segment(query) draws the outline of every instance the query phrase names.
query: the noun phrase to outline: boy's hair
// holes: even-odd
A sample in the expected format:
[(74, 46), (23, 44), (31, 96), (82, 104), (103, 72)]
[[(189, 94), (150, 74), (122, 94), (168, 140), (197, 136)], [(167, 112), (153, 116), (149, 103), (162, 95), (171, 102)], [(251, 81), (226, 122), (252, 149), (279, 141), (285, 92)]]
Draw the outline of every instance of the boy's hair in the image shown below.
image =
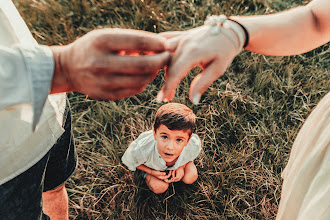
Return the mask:
[(186, 106), (182, 104), (176, 103), (169, 103), (160, 107), (156, 113), (155, 117), (154, 126), (154, 131), (156, 132), (158, 128), (161, 124), (165, 125), (168, 129), (173, 130), (185, 130), (189, 132), (189, 138), (193, 132), (194, 132), (196, 120), (196, 116), (192, 111), (191, 109)]

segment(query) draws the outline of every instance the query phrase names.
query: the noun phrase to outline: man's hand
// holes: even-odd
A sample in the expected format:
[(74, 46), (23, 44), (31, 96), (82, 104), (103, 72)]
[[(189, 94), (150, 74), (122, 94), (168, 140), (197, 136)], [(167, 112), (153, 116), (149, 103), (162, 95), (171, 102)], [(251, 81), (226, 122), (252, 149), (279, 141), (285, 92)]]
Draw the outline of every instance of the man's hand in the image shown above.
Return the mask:
[[(54, 55), (55, 63), (55, 69), (52, 84), (51, 93), (77, 91), (85, 94), (92, 98), (106, 100), (115, 100), (131, 96), (140, 92), (154, 79), (158, 72), (168, 61), (170, 56), (169, 52), (165, 51), (165, 38), (155, 34), (143, 31), (120, 29), (102, 29), (92, 31), (67, 46), (55, 46), (51, 47)], [(136, 56), (131, 54), (145, 54)]]

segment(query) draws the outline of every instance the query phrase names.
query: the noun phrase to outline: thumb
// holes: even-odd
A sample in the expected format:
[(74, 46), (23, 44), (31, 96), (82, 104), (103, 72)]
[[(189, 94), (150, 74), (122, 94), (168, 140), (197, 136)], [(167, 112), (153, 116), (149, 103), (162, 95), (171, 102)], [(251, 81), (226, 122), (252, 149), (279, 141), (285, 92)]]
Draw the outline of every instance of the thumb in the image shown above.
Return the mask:
[(169, 32), (164, 32), (157, 34), (167, 39), (170, 39), (181, 35), (185, 33), (185, 31), (167, 31)]

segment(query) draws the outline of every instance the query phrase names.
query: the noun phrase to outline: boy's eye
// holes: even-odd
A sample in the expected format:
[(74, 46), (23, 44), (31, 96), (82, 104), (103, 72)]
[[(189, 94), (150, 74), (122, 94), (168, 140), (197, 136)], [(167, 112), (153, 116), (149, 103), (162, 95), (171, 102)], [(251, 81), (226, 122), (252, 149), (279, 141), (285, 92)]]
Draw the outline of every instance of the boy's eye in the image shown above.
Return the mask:
[(184, 140), (180, 139), (176, 139), (177, 142), (182, 142)]
[(161, 136), (161, 138), (166, 140), (167, 138), (168, 140), (168, 137), (164, 135), (165, 136)]

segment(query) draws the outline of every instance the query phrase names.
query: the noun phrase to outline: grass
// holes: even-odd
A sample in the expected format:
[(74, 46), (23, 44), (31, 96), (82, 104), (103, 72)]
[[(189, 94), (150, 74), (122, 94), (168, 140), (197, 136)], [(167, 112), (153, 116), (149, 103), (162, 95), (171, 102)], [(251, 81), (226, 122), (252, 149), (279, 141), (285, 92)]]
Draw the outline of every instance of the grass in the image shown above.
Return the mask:
[[(189, 187), (180, 183), (172, 184), (167, 192), (161, 195), (154, 194), (121, 163), (121, 157), (129, 144), (133, 140), (142, 132), (152, 128), (153, 117), (160, 104), (155, 101), (156, 94), (164, 82), (162, 70), (157, 77), (142, 93), (130, 98), (117, 101), (98, 101), (87, 99), (83, 94), (73, 93), (68, 95), (72, 107), (73, 117), (73, 129), (79, 157), (79, 164), (74, 176), (67, 183), (70, 202), (70, 219), (275, 219), (280, 197), (282, 180), (280, 175), (287, 162), (292, 144), (301, 126), (313, 108), (330, 89), (330, 76), (329, 72), (330, 50), (328, 44), (302, 55), (287, 57), (272, 57), (259, 55), (245, 51), (236, 58), (224, 76), (216, 81), (203, 96), (200, 105), (192, 105), (188, 98), (188, 88), (193, 77), (201, 71), (197, 67), (182, 82), (173, 101), (183, 103), (192, 109), (198, 117), (196, 133), (202, 138), (203, 151), (195, 162), (199, 172), (199, 180)], [(182, 1), (170, 0), (46, 0), (41, 1), (25, 0), (15, 0), (16, 5), (27, 23), (36, 40), (40, 43), (49, 45), (66, 44), (95, 28), (112, 27), (130, 28), (157, 32), (187, 29), (201, 25), (208, 14), (236, 14), (240, 15), (272, 13), (307, 3), (300, 1), (247, 0), (243, 1), (187, 0)]]

